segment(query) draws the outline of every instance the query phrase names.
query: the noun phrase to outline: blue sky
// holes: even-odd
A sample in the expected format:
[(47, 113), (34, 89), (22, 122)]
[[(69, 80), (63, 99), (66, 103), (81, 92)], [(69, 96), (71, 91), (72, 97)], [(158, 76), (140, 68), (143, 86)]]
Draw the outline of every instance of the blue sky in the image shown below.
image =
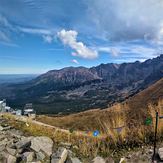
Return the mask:
[(102, 63), (112, 63), (132, 62), (137, 60), (141, 61), (158, 56), (162, 52), (163, 42), (163, 0), (77, 0), (5, 0), (0, 0), (0, 74), (44, 73), (45, 72), (52, 69), (58, 69), (69, 66), (84, 66), (88, 67), (95, 66)]

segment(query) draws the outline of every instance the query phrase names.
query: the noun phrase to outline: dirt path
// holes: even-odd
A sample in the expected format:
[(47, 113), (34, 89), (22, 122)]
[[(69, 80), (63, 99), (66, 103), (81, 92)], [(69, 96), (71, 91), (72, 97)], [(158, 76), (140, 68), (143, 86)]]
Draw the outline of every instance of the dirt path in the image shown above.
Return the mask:
[[(58, 131), (69, 134), (72, 133), (68, 130), (59, 128), (59, 127), (54, 126), (46, 124), (42, 122), (37, 121), (30, 118), (29, 117), (21, 116), (12, 115), (16, 120), (27, 123), (27, 126), (29, 122), (30, 123), (46, 127), (53, 129), (55, 129), (55, 131)], [(78, 136), (80, 135), (81, 137), (81, 135), (87, 137), (91, 137), (91, 138), (95, 136), (93, 136), (93, 132), (90, 134), (88, 134), (83, 131), (73, 131), (74, 134)], [(103, 139), (107, 137), (107, 135), (102, 134), (98, 134), (100, 135), (96, 136), (97, 139)]]

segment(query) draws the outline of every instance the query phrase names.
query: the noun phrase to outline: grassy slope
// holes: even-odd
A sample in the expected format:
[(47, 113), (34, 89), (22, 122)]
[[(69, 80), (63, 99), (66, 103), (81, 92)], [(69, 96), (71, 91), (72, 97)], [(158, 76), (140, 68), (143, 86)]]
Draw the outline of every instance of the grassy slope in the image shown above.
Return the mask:
[(146, 108), (149, 103), (157, 104), (158, 100), (159, 99), (163, 99), (163, 78), (161, 79), (154, 84), (152, 85), (148, 88), (143, 91), (142, 91), (128, 100), (127, 103), (128, 103), (130, 108), (134, 109), (141, 108)]
[[(95, 110), (91, 110), (83, 112), (76, 114), (72, 114), (67, 116), (61, 117), (38, 116), (37, 119), (38, 120), (43, 122), (49, 124), (63, 128), (73, 128), (75, 131), (76, 129), (83, 130), (91, 130), (98, 129), (103, 131), (104, 132), (105, 128), (104, 130), (106, 124), (113, 127), (117, 127), (123, 125), (128, 122), (125, 121), (139, 120), (145, 117), (142, 116), (147, 114), (147, 107), (149, 103), (155, 104), (158, 103), (158, 99), (163, 99), (163, 78), (157, 82), (153, 85), (143, 91), (132, 97), (122, 104), (117, 104), (110, 108), (102, 110), (97, 109)], [(124, 110), (128, 110), (126, 112), (126, 114)], [(123, 121), (127, 118), (127, 120)]]

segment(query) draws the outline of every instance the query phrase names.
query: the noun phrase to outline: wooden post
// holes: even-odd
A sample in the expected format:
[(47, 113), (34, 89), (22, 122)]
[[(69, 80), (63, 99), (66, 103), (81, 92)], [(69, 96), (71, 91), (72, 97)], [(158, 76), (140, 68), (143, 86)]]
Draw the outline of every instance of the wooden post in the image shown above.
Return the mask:
[(156, 151), (156, 145), (157, 139), (157, 135), (158, 121), (158, 112), (156, 112), (156, 118), (155, 131), (154, 144), (154, 149), (152, 161), (156, 160), (155, 159)]

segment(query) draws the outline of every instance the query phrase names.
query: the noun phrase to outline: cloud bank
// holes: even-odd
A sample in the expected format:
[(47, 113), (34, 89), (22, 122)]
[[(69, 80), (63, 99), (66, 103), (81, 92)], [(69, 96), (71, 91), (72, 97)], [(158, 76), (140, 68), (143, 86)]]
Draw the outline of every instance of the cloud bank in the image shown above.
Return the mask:
[(65, 45), (67, 45), (72, 48), (75, 52), (76, 53), (71, 53), (74, 55), (72, 56), (76, 56), (86, 59), (94, 59), (98, 57), (98, 55), (97, 51), (93, 50), (89, 48), (81, 42), (78, 42), (77, 39), (78, 32), (73, 30), (71, 30), (67, 31), (63, 29), (64, 30), (59, 31), (57, 34), (59, 38), (63, 43)]

